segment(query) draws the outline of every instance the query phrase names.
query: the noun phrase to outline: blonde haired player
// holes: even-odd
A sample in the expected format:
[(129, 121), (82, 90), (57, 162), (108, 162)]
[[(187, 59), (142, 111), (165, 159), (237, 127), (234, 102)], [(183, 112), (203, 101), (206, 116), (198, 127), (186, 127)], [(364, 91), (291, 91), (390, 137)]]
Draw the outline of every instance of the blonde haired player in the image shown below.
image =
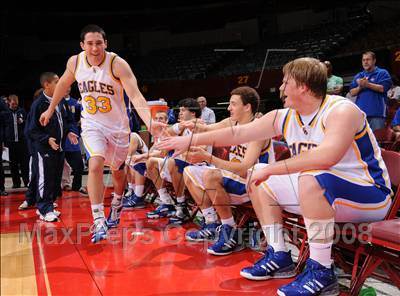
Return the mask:
[(249, 178), (248, 191), (269, 245), (265, 255), (252, 266), (242, 269), (240, 274), (247, 279), (262, 280), (290, 277), (294, 276), (294, 265), (285, 245), (282, 228), (282, 209), (303, 215), (309, 239), (310, 255), (305, 269), (294, 281), (278, 289), (278, 295), (339, 295), (338, 282), (332, 265), (331, 254), (334, 230), (334, 222), (365, 222), (382, 220), (386, 216), (391, 204), (391, 186), (378, 144), (363, 112), (352, 102), (340, 96), (326, 96), (327, 73), (326, 68), (320, 61), (312, 58), (300, 58), (286, 64), (283, 69), (284, 79), (280, 88), (285, 98), (285, 109), (271, 111), (261, 118), (246, 125), (193, 135), (192, 139), (185, 137), (167, 139), (157, 147), (163, 149), (175, 149), (177, 154), (186, 149), (190, 144), (201, 145), (213, 143), (217, 146), (236, 144), (283, 135), (287, 141), (292, 153), (292, 158), (260, 167)]
[(105, 218), (103, 201), (104, 197), (103, 172), (104, 165), (110, 166), (112, 171), (114, 190), (115, 194), (112, 203), (114, 209), (122, 206), (121, 201), (125, 183), (125, 174), (123, 167), (128, 151), (130, 129), (123, 94), (124, 89), (141, 118), (152, 133), (158, 133), (164, 125), (160, 123), (151, 122), (150, 111), (144, 98), (138, 88), (136, 78), (127, 62), (113, 53), (106, 51), (107, 45), (107, 39), (104, 30), (96, 25), (87, 25), (82, 31), (80, 36), (81, 40), (80, 44), (83, 51), (77, 55), (71, 56), (67, 63), (66, 69), (55, 90), (53, 99), (47, 111), (42, 114), (40, 120), (42, 126), (47, 124), (57, 105), (73, 82), (77, 81), (82, 98), (83, 111), (81, 115), (82, 137), (89, 159), (88, 189), (94, 221), (92, 232), (92, 242), (94, 243), (106, 238), (108, 229)]

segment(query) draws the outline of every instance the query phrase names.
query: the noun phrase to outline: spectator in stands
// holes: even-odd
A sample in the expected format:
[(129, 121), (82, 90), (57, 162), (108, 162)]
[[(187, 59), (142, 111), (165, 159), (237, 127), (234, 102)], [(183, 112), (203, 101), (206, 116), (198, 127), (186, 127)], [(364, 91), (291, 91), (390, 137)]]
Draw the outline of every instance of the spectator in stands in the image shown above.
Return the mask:
[(392, 81), (393, 83), (391, 87), (387, 92), (387, 95), (388, 99), (393, 99), (400, 100), (400, 92), (399, 79), (394, 75), (392, 75)]
[(343, 88), (343, 79), (340, 77), (336, 76), (332, 74), (332, 65), (330, 61), (325, 61), (324, 64), (326, 65), (327, 69), (328, 80), (327, 83), (327, 94), (336, 95), (341, 95)]
[(2, 154), (4, 145), (4, 122), (3, 113), (7, 111), (8, 107), (4, 99), (6, 97), (2, 97), (0, 100), (0, 196), (5, 196), (9, 194), (5, 191), (5, 182), (4, 169), (2, 165)]
[(400, 108), (398, 108), (392, 121), (392, 127), (395, 132), (400, 132)]
[[(176, 119), (173, 108), (169, 108), (168, 113), (168, 124), (172, 124), (176, 123)], [(167, 101), (163, 98), (159, 98), (159, 101), (164, 102), (165, 102)]]
[(10, 167), (13, 184), (13, 188), (17, 188), (21, 187), (21, 181), (20, 177), (22, 176), (25, 188), (27, 187), (29, 182), (29, 172), (28, 153), (24, 133), (24, 129), (26, 118), (26, 111), (19, 106), (19, 100), (17, 95), (10, 95), (8, 99), (9, 101), (9, 110), (3, 113), (4, 119), (4, 123), (5, 139), (4, 137), (5, 144), (9, 149)]
[(201, 96), (197, 98), (197, 102), (199, 103), (202, 113), (201, 115), (201, 119), (207, 124), (212, 124), (216, 122), (216, 119), (215, 114), (213, 110), (207, 107), (207, 101), (205, 97), (203, 96)]
[(362, 55), (362, 65), (364, 70), (360, 72), (354, 77), (350, 87), (350, 92), (352, 96), (357, 96), (356, 103), (359, 108), (366, 113), (368, 122), (373, 131), (377, 129), (382, 128), (385, 126), (387, 92), (392, 84), (391, 78), (387, 70), (380, 68), (376, 66), (376, 58), (375, 53), (368, 51)]

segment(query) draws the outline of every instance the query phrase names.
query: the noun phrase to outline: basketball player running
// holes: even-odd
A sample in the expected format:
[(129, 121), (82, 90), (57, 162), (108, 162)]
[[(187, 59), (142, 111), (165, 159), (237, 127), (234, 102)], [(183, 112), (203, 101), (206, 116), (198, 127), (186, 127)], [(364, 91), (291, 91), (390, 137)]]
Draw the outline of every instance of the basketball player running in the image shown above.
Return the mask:
[(89, 160), (88, 189), (94, 223), (92, 230), (92, 242), (94, 243), (106, 238), (108, 229), (105, 218), (103, 201), (104, 197), (103, 172), (104, 164), (111, 167), (115, 194), (112, 203), (112, 209), (118, 209), (118, 215), (122, 208), (122, 196), (125, 184), (125, 173), (123, 169), (129, 146), (129, 123), (124, 102), (123, 91), (125, 91), (145, 124), (152, 133), (160, 133), (164, 125), (157, 122), (151, 122), (150, 111), (144, 98), (138, 88), (136, 78), (127, 62), (113, 53), (106, 51), (107, 45), (106, 35), (103, 29), (96, 25), (87, 25), (82, 31), (80, 35), (82, 52), (73, 56), (68, 60), (65, 72), (60, 79), (54, 92), (53, 99), (47, 111), (42, 114), (40, 119), (41, 125), (47, 125), (57, 105), (70, 86), (77, 81), (82, 98), (83, 109), (82, 114), (82, 137)]
[[(334, 230), (334, 222), (365, 222), (382, 220), (386, 216), (391, 204), (391, 189), (387, 171), (381, 155), (380, 149), (366, 119), (366, 115), (353, 103), (340, 96), (326, 96), (327, 75), (325, 66), (318, 60), (311, 58), (300, 58), (286, 64), (283, 69), (284, 77), (281, 90), (286, 98), (285, 105), (286, 109), (272, 111), (252, 123), (231, 128), (193, 135), (192, 145), (204, 145), (213, 143), (217, 146), (231, 145), (283, 135), (291, 148), (292, 158), (269, 165), (256, 165), (256, 171), (249, 175), (248, 188), (249, 194), (269, 245), (264, 256), (252, 266), (243, 269), (240, 274), (246, 278), (254, 280), (293, 277), (294, 265), (291, 257), (285, 246), (282, 228), (282, 209), (303, 215), (309, 239), (310, 255), (305, 269), (294, 281), (278, 289), (278, 295), (339, 295), (338, 282), (332, 265), (331, 254)], [(189, 137), (167, 138), (158, 145), (158, 149), (175, 149), (177, 154), (188, 148), (192, 141)]]

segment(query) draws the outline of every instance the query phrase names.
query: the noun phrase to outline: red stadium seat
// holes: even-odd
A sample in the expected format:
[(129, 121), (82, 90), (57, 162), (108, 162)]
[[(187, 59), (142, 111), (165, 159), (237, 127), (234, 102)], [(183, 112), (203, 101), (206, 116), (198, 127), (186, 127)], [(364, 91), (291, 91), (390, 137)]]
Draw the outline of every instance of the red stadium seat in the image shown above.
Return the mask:
[(374, 131), (374, 134), (381, 148), (389, 150), (393, 145), (395, 141), (396, 137), (396, 135), (395, 133), (390, 126), (387, 126), (387, 127), (379, 129)]
[[(387, 257), (386, 250), (387, 246), (395, 246), (397, 241), (394, 237), (399, 233), (397, 227), (397, 234), (395, 229), (390, 230), (390, 225), (397, 225), (396, 222), (388, 222), (399, 216), (397, 215), (400, 208), (400, 153), (390, 151), (382, 150), (382, 156), (387, 167), (392, 186), (397, 189), (394, 196), (391, 207), (384, 221), (370, 223), (369, 225), (372, 229), (370, 237), (363, 235), (361, 240), (356, 240), (354, 244), (347, 244), (343, 239), (346, 232), (341, 230), (339, 234), (341, 235), (339, 241), (334, 247), (333, 253), (336, 265), (342, 268), (346, 271), (352, 273), (351, 284), (351, 295), (358, 295), (357, 293), (366, 279), (379, 264), (383, 262), (376, 260), (370, 256), (380, 256), (389, 262), (387, 267), (385, 266), (387, 273), (398, 286), (400, 281), (395, 282), (398, 278), (393, 276), (393, 269), (391, 269), (389, 264), (399, 262), (399, 254)], [(349, 264), (343, 255), (345, 250), (350, 251), (355, 254), (353, 262)], [(362, 255), (367, 256), (359, 272), (359, 261)], [(358, 224), (354, 224), (356, 232), (351, 234), (360, 237), (360, 232), (358, 232)], [(377, 245), (372, 253), (370, 246), (364, 242)], [(387, 278), (374, 274), (377, 277), (383, 280), (387, 280)], [(384, 229), (379, 228), (384, 225)], [(366, 276), (361, 277), (362, 274)]]

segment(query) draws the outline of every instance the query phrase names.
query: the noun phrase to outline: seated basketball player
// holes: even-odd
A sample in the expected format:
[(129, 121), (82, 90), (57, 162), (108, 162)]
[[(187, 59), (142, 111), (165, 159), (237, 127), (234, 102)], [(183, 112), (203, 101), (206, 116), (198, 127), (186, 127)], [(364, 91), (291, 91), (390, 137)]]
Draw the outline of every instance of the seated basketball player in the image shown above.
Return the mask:
[[(205, 218), (205, 225), (198, 231), (186, 233), (186, 239), (192, 241), (214, 240), (216, 236), (216, 229), (219, 225), (217, 213), (221, 219), (222, 226), (217, 243), (208, 248), (207, 252), (216, 255), (226, 255), (243, 248), (239, 241), (239, 232), (232, 214), (231, 205), (247, 203), (250, 199), (246, 191), (246, 180), (247, 170), (258, 162), (269, 163), (274, 161), (273, 147), (270, 140), (261, 140), (229, 147), (229, 161), (213, 157), (204, 150), (193, 147), (188, 155), (188, 162), (195, 162), (208, 161), (213, 167), (190, 166), (186, 167), (184, 172), (185, 182), (191, 194), (201, 209)], [(204, 130), (208, 131), (233, 125), (242, 125), (253, 121), (260, 102), (259, 95), (252, 87), (239, 87), (232, 91), (228, 109), (231, 116), (219, 123), (205, 126)]]
[(334, 230), (334, 222), (366, 222), (383, 220), (391, 204), (391, 188), (387, 170), (381, 156), (380, 149), (366, 119), (366, 115), (354, 104), (342, 97), (326, 95), (327, 74), (325, 66), (318, 60), (311, 58), (300, 58), (286, 64), (283, 70), (284, 76), (281, 88), (285, 97), (285, 109), (271, 111), (261, 118), (246, 125), (206, 133), (196, 134), (192, 137), (167, 138), (157, 146), (161, 149), (175, 149), (177, 155), (189, 148), (189, 144), (202, 145), (213, 143), (217, 146), (232, 145), (249, 141), (283, 135), (291, 148), (292, 158), (265, 166), (258, 165), (257, 170), (249, 176), (249, 194), (269, 245), (264, 256), (253, 265), (242, 270), (241, 275), (249, 279), (258, 280), (290, 277), (294, 276), (294, 265), (285, 245), (282, 228), (282, 209), (303, 215), (309, 239), (310, 255), (303, 272), (292, 282), (279, 288), (278, 295), (339, 295), (338, 283), (331, 260), (331, 252)]
[[(144, 201), (142, 197), (144, 189), (145, 179), (147, 177), (147, 173), (146, 160), (150, 157), (162, 157), (166, 154), (161, 151), (157, 150), (153, 145), (150, 150), (138, 134), (133, 134), (131, 138), (131, 143), (130, 148), (126, 162), (129, 171), (133, 176), (133, 180), (135, 180), (135, 186), (134, 191), (130, 195), (125, 197), (123, 201), (123, 206), (127, 208), (144, 208)], [(160, 111), (156, 113), (154, 120), (158, 122), (167, 123), (168, 118), (166, 111)], [(155, 137), (154, 141), (157, 142), (158, 141), (158, 137)]]
[[(185, 157), (178, 157), (176, 158), (150, 158), (147, 162), (148, 172), (149, 178), (151, 178), (159, 192), (162, 202), (156, 210), (148, 213), (148, 218), (157, 218), (175, 215), (176, 216), (170, 219), (170, 223), (180, 224), (186, 221), (190, 216), (186, 205), (184, 192), (185, 188), (183, 180), (183, 170), (189, 163), (185, 161)], [(183, 127), (185, 121), (190, 121), (199, 119), (201, 115), (201, 111), (199, 103), (195, 99), (189, 98), (179, 102), (180, 109), (179, 114), (179, 123), (173, 125), (169, 130), (170, 133), (177, 136), (182, 135), (190, 135), (193, 133), (188, 129)], [(164, 190), (159, 188), (162, 183), (161, 179), (172, 183), (176, 195), (177, 203), (176, 208), (173, 206), (172, 201), (168, 196)]]

